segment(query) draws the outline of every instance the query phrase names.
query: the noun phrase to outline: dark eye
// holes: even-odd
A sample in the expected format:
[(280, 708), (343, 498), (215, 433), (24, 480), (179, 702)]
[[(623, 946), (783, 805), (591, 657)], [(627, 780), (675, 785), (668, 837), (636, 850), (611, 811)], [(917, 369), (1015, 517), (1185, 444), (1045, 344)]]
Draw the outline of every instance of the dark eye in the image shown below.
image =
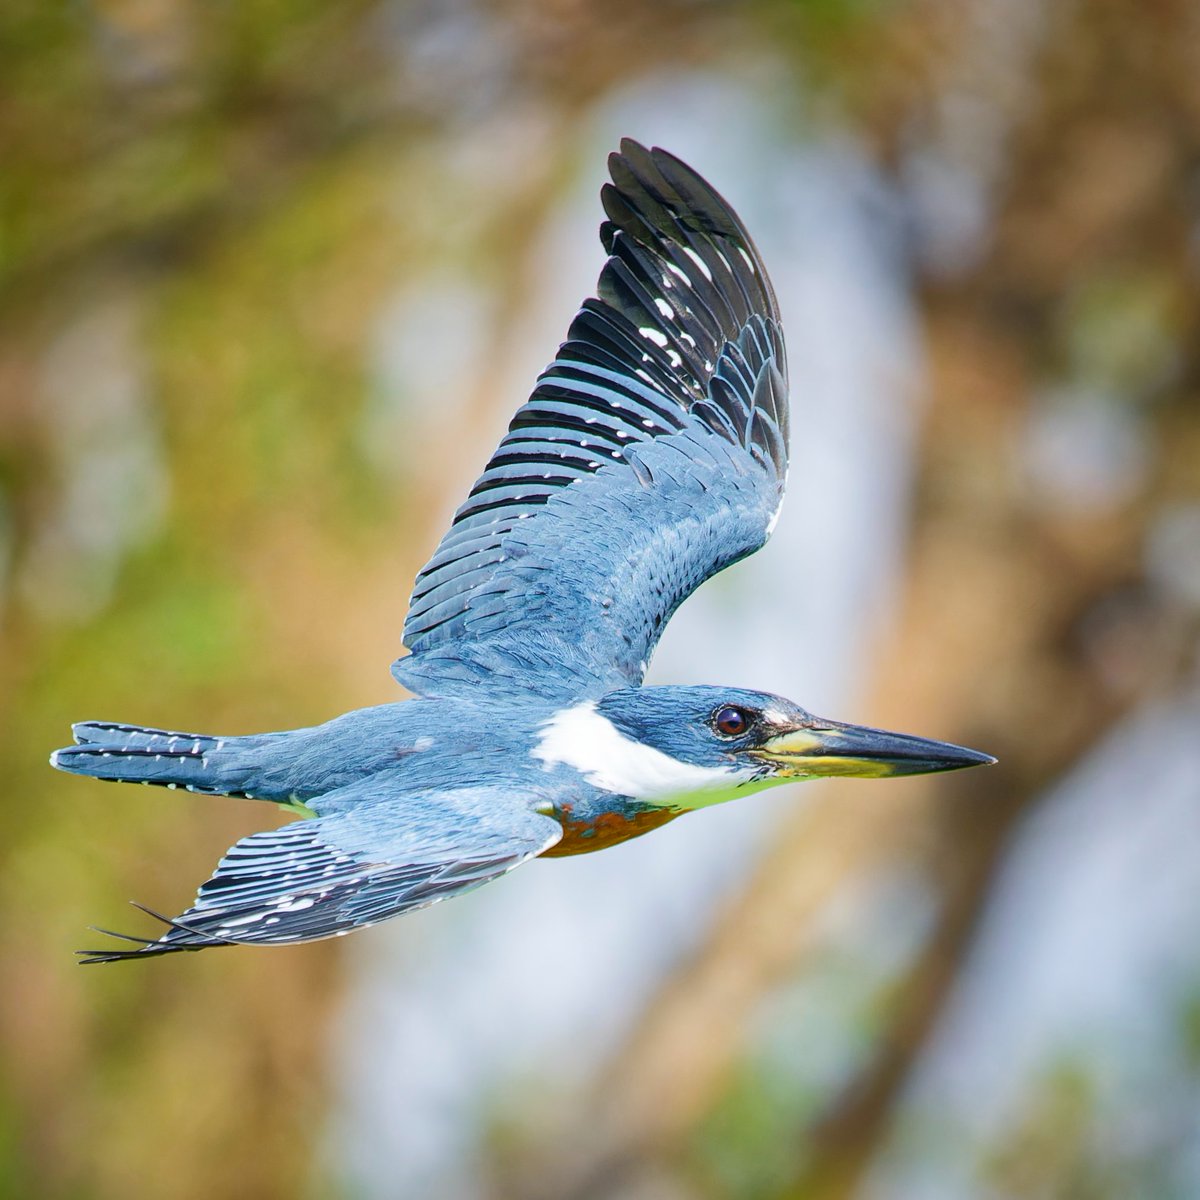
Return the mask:
[(728, 737), (736, 737), (745, 733), (749, 728), (753, 719), (753, 714), (742, 708), (726, 704), (715, 711), (712, 720), (713, 727), (720, 735)]

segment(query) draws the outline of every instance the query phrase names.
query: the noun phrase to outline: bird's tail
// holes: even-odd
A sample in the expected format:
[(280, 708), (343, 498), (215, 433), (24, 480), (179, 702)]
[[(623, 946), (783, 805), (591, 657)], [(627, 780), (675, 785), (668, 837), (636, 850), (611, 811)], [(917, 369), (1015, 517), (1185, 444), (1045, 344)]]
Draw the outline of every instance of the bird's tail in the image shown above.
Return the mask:
[(50, 765), (64, 771), (110, 781), (153, 784), (197, 792), (251, 797), (252, 778), (256, 773), (254, 747), (263, 740), (258, 737), (219, 737), (170, 731), (106, 722), (81, 722), (72, 726), (76, 744), (53, 752)]

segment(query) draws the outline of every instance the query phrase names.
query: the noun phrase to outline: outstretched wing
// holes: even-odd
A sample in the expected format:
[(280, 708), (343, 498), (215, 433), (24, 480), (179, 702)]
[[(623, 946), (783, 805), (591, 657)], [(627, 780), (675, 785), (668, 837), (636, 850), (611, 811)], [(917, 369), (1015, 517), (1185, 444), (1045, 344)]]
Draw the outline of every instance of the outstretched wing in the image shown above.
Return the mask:
[(202, 885), (192, 907), (175, 919), (163, 918), (168, 931), (156, 940), (111, 934), (139, 948), (82, 951), (83, 961), (92, 963), (236, 944), (276, 945), (315, 940), (343, 934), (480, 886), (549, 848), (563, 836), (559, 822), (534, 810), (531, 798), (489, 787), (398, 795), (399, 781), (368, 780), (322, 797), (330, 815), (296, 822), (241, 839), (222, 858), (212, 878)]
[(668, 153), (626, 140), (609, 161), (601, 239), (610, 256), (600, 275), (597, 298), (586, 301), (563, 343), (416, 582), (403, 635), (411, 654), (392, 667), (398, 680), (418, 694), (444, 696), (466, 693), (479, 681), (552, 699), (593, 695), (640, 682), (663, 627), (679, 603), (706, 578), (762, 546), (781, 502), (786, 477), (788, 412), (785, 355), (775, 295), (755, 247), (729, 205), (696, 173)]

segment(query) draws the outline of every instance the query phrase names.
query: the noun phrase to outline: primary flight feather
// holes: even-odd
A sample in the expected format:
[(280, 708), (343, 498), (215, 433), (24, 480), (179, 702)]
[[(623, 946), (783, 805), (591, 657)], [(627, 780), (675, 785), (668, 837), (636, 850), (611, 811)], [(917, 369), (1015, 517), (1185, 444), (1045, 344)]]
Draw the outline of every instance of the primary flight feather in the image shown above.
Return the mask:
[(283, 944), (339, 935), (479, 886), (533, 857), (589, 852), (639, 835), (689, 810), (794, 779), (833, 775), (894, 775), (951, 769), (993, 761), (989, 756), (948, 744), (820, 719), (781, 697), (736, 688), (640, 686), (655, 645), (674, 610), (703, 580), (764, 545), (779, 511), (787, 478), (788, 370), (776, 298), (758, 252), (734, 211), (694, 170), (663, 150), (625, 140), (609, 161), (601, 239), (608, 255), (593, 298), (583, 302), (552, 365), (542, 374), (415, 585), (403, 632), (410, 654), (394, 663), (393, 674), (416, 698), (346, 714), (317, 728), (222, 738), (97, 721), (74, 725), (75, 745), (54, 752), (52, 765), (77, 774), (272, 801), (309, 817), (243, 839), (230, 849), (190, 906), (154, 940), (115, 934), (133, 946), (84, 952), (84, 962), (101, 962), (232, 944)]

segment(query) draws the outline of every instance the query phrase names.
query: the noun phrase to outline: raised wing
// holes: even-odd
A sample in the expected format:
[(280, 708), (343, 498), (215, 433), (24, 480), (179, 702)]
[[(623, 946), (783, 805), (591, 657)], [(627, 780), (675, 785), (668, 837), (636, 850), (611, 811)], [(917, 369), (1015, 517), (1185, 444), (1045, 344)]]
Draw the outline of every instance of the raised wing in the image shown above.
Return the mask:
[(600, 275), (597, 298), (583, 303), (553, 364), (543, 374), (416, 583), (403, 635), (411, 654), (392, 667), (397, 679), (416, 693), (439, 696), (465, 694), (478, 682), (553, 699), (594, 695), (640, 682), (663, 627), (680, 602), (705, 579), (763, 545), (780, 505), (786, 478), (788, 418), (785, 356), (776, 299), (756, 249), (729, 205), (691, 169), (668, 153), (626, 140), (608, 162), (612, 180), (601, 192), (606, 215), (600, 236), (610, 256)]
[(194, 905), (176, 919), (162, 918), (168, 931), (156, 940), (110, 934), (139, 948), (81, 951), (84, 962), (104, 962), (235, 944), (276, 945), (315, 940), (343, 934), (478, 887), (554, 845), (563, 835), (559, 822), (534, 810), (531, 798), (497, 787), (475, 787), (446, 792), (403, 792), (399, 781), (375, 778), (326, 795), (321, 804), (330, 815), (299, 821), (241, 839), (221, 859), (213, 876), (199, 888)]

